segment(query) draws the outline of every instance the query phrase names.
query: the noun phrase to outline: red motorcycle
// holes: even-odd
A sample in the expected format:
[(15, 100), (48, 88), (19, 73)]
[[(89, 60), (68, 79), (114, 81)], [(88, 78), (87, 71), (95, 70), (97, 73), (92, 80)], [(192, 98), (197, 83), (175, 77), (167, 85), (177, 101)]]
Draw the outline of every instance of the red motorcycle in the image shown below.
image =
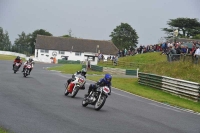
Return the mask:
[(30, 69), (32, 68), (31, 64), (27, 64), (26, 66), (25, 64), (25, 69), (23, 73), (24, 77), (27, 77), (29, 74)]
[(14, 65), (13, 71), (14, 71), (15, 74), (18, 70), (20, 65), (21, 64), (16, 62)]

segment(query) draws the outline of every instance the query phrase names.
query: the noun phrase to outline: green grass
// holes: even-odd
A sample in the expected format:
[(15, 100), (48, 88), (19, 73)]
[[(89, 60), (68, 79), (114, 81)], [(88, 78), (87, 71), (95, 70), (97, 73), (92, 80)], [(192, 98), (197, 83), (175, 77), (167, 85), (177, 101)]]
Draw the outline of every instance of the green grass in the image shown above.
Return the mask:
[[(48, 68), (48, 70), (55, 70), (63, 72), (61, 73), (73, 74), (77, 71), (81, 70), (82, 69), (82, 65), (80, 64), (67, 64), (63, 65), (54, 67)], [(88, 69), (87, 72), (87, 74), (91, 75), (95, 74), (96, 75), (100, 75), (105, 74), (103, 72), (93, 71), (90, 69)]]
[[(8, 55), (4, 55), (0, 54), (0, 60), (10, 60), (15, 61), (13, 60), (17, 57), (16, 56)], [(26, 59), (22, 58), (23, 61), (26, 61), (24, 60)]]
[[(160, 52), (152, 52), (154, 53), (149, 53), (141, 54), (133, 56), (119, 58), (119, 61), (125, 62), (129, 62), (140, 63), (139, 70), (141, 72), (151, 73), (164, 76), (168, 76), (174, 78), (182, 79), (186, 80), (200, 83), (200, 70), (198, 65), (195, 65), (190, 62), (192, 61), (185, 62), (181, 61), (175, 62), (167, 62), (167, 58), (166, 55), (160, 55)], [(112, 83), (114, 88), (115, 87), (125, 91), (141, 96), (157, 101), (168, 104), (170, 105), (179, 107), (194, 110), (192, 111), (200, 112), (200, 103), (195, 102), (191, 100), (185, 99), (185, 98), (170, 94), (166, 92), (146, 86), (138, 84), (137, 80), (138, 79), (113, 77)], [(77, 69), (76, 66), (70, 65), (66, 65), (64, 66), (60, 66), (62, 69), (64, 73), (73, 73), (78, 70), (81, 69), (81, 64)], [(94, 76), (88, 75), (87, 78), (94, 81), (98, 81), (103, 76)], [(101, 62), (97, 65), (110, 67), (125, 68), (121, 66), (114, 66), (111, 64), (106, 64), (102, 62)], [(92, 71), (88, 71), (88, 74), (92, 74), (97, 72)], [(102, 74), (104, 73), (98, 72), (98, 74)], [(132, 69), (136, 69), (134, 68), (132, 67)], [(60, 68), (57, 69), (60, 70)]]
[(0, 127), (0, 133), (7, 133), (9, 132), (4, 129)]
[[(157, 101), (174, 106), (183, 108), (188, 109), (190, 109), (196, 112), (200, 112), (200, 103), (195, 102), (184, 98), (178, 97), (180, 96), (173, 95), (163, 91), (146, 86), (138, 84), (138, 79), (134, 78), (121, 78), (113, 77), (112, 82), (112, 86), (128, 92), (144, 97)], [(101, 76), (87, 76), (87, 80), (88, 79), (95, 81), (99, 81), (98, 80), (103, 77)]]

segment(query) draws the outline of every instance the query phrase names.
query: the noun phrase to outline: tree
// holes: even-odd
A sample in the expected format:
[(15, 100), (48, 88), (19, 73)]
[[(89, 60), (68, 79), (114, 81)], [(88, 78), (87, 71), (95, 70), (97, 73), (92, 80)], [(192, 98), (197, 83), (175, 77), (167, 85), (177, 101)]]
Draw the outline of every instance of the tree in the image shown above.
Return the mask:
[(60, 37), (72, 37), (72, 33), (71, 35), (72, 31), (71, 29), (67, 32), (69, 33)]
[(72, 37), (69, 35), (64, 35), (61, 37)]
[(118, 26), (112, 31), (110, 36), (112, 40), (112, 41), (116, 46), (117, 47), (120, 49), (125, 48), (127, 48), (131, 46), (137, 47), (136, 46), (138, 43), (138, 38), (139, 38), (135, 30), (135, 29), (132, 28), (129, 24), (125, 23), (120, 23), (122, 24)]
[(53, 35), (49, 32), (43, 29), (38, 29), (40, 30), (36, 30), (29, 36), (31, 36), (29, 40), (31, 48), (32, 48), (32, 54), (34, 54), (35, 49), (35, 45), (34, 44), (36, 41), (37, 34), (40, 35), (52, 36)]
[(4, 28), (0, 27), (0, 50), (9, 51), (11, 48), (11, 42), (9, 38), (9, 35), (7, 31), (6, 30), (4, 34), (3, 29)]
[(200, 39), (200, 34), (198, 34), (191, 39)]
[(27, 56), (29, 52), (30, 54), (30, 40), (31, 34), (27, 34), (26, 36), (26, 33), (24, 31), (20, 34), (18, 34), (18, 38), (16, 38), (14, 42), (14, 46), (12, 47), (12, 51), (19, 52), (20, 53), (27, 54)]
[(26, 33), (24, 31), (20, 34), (18, 34), (18, 38), (15, 39), (14, 44), (18, 45), (27, 46), (29, 45), (29, 41), (31, 36), (30, 34), (26, 35)]
[(194, 36), (198, 34), (200, 34), (200, 21), (199, 23), (198, 19), (194, 18), (178, 18), (174, 19), (170, 19), (167, 23), (168, 24), (170, 28), (162, 28), (162, 29), (167, 35), (166, 39), (167, 38), (169, 38), (173, 37), (173, 33), (175, 29), (178, 29), (179, 33), (178, 36), (184, 38), (189, 38)]
[(4, 42), (3, 40), (4, 46), (3, 50), (7, 51), (11, 50), (11, 42), (9, 38), (9, 35), (7, 31), (5, 31), (4, 38)]
[(0, 27), (0, 50), (3, 50), (4, 46), (3, 42), (4, 40), (4, 36), (3, 29), (4, 28)]

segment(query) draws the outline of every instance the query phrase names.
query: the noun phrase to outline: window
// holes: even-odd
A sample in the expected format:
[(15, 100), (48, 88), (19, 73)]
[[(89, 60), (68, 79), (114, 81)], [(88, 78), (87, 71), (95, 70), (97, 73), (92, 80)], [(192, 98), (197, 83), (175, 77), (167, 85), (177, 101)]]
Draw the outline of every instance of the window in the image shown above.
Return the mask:
[(63, 51), (59, 51), (59, 54), (64, 55), (66, 53)]
[(49, 57), (49, 55), (46, 55), (46, 57)]
[(79, 52), (75, 52), (75, 56), (81, 56), (81, 53)]
[(49, 53), (49, 50), (45, 50), (45, 53)]
[(42, 49), (41, 48), (40, 53), (49, 53), (49, 50), (46, 50)]
[(44, 49), (43, 51), (41, 48), (40, 53), (44, 53)]

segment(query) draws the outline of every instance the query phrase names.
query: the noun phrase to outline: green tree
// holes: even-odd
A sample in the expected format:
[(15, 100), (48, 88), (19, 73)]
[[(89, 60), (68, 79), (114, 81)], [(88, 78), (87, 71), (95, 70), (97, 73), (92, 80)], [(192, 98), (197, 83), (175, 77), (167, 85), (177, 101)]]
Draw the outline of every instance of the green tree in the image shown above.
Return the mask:
[(135, 48), (138, 43), (138, 38), (139, 38), (135, 30), (135, 29), (132, 28), (129, 24), (125, 23), (120, 23), (122, 24), (118, 26), (112, 31), (110, 36), (112, 40), (112, 41), (116, 46), (117, 47), (120, 49), (124, 48), (128, 48), (130, 46), (134, 46)]
[(200, 39), (200, 34), (198, 34), (191, 39)]
[(61, 37), (72, 37), (69, 35), (64, 35)]
[(35, 46), (34, 43), (35, 45), (37, 35), (43, 35), (47, 36), (51, 36), (53, 35), (49, 32), (43, 29), (38, 29), (40, 30), (36, 30), (29, 36), (31, 36), (29, 40), (31, 48), (32, 48), (32, 53), (33, 55), (35, 50)]
[(4, 46), (3, 50), (8, 51), (12, 50), (11, 49), (11, 45), (12, 46), (11, 42), (9, 38), (9, 35), (7, 31), (6, 30), (4, 35), (4, 39), (3, 43), (4, 41)]
[(19, 45), (17, 46), (21, 45), (24, 46), (28, 46), (30, 42), (29, 43), (31, 35), (30, 34), (26, 35), (26, 33), (24, 31), (20, 34), (18, 34), (18, 38), (15, 39), (14, 44)]
[(162, 28), (162, 29), (167, 35), (166, 39), (167, 38), (169, 38), (173, 37), (173, 33), (175, 29), (178, 29), (179, 33), (178, 36), (184, 38), (189, 38), (194, 36), (198, 34), (200, 34), (200, 21), (199, 23), (198, 19), (194, 18), (178, 18), (174, 19), (170, 19), (167, 23), (167, 25), (171, 28)]
[(31, 35), (29, 34), (25, 35), (27, 34), (23, 31), (21, 34), (18, 34), (18, 38), (16, 38), (14, 42), (14, 46), (12, 47), (12, 51), (15, 50), (13, 51), (17, 52), (29, 55), (28, 53), (30, 53), (30, 49), (29, 51), (30, 47), (30, 39)]
[(0, 27), (0, 50), (9, 51), (11, 48), (11, 42), (9, 38), (9, 35), (7, 31), (5, 31), (5, 34), (2, 27)]
[(3, 50), (4, 46), (3, 42), (4, 40), (4, 36), (3, 29), (4, 28), (0, 27), (0, 50)]

